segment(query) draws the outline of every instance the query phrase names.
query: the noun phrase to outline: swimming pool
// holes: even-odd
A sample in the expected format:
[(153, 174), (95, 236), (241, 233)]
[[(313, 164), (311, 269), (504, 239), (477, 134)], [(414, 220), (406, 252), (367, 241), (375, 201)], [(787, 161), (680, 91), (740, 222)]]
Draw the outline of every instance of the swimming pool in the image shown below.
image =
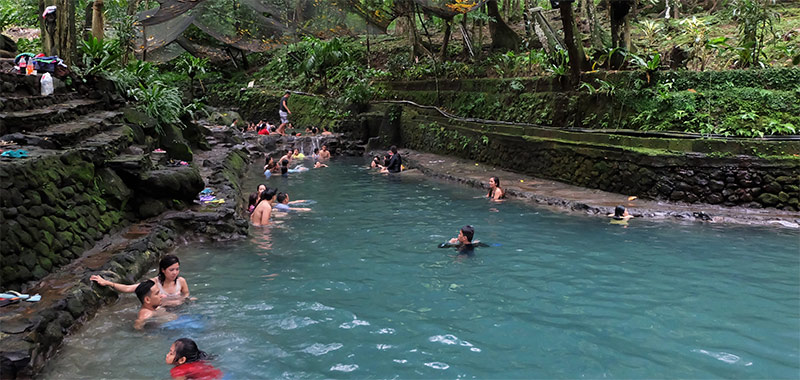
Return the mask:
[[(97, 378), (169, 378), (164, 357), (173, 339), (185, 336), (195, 339), (200, 348), (217, 356), (213, 363), (234, 379), (273, 378), (797, 378), (800, 371), (800, 236), (793, 230), (633, 220), (627, 229), (601, 218), (559, 214), (512, 201), (489, 205), (480, 190), (411, 176), (388, 177), (366, 170), (361, 159), (336, 161), (328, 168), (265, 181), (255, 167), (245, 189), (253, 190), (260, 181), (289, 192), (293, 199), (314, 199), (313, 213), (292, 215), (277, 226), (266, 229), (254, 228), (250, 240), (213, 245), (196, 245), (178, 249), (182, 272), (198, 301), (178, 311), (196, 319), (201, 326), (136, 332), (131, 327), (139, 304), (134, 295), (124, 295), (119, 303), (104, 309), (78, 333), (66, 339), (61, 355), (49, 364), (42, 377), (52, 379)], [(435, 247), (468, 223), (476, 227), (476, 238), (494, 246), (479, 249), (473, 258), (458, 258), (452, 250)]]

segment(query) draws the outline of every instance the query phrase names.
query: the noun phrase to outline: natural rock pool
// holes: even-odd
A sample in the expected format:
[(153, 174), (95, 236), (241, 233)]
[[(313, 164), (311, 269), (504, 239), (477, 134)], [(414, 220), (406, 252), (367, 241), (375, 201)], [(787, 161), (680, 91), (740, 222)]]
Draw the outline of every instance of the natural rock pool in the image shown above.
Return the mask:
[[(409, 175), (387, 177), (368, 170), (361, 160), (335, 160), (331, 167), (266, 181), (254, 167), (244, 189), (249, 192), (262, 182), (290, 193), (292, 199), (313, 199), (313, 212), (292, 215), (271, 228), (253, 228), (250, 240), (214, 245), (195, 245), (178, 249), (182, 272), (197, 300), (176, 312), (193, 316), (198, 323), (178, 329), (132, 330), (139, 304), (134, 294), (123, 295), (118, 303), (104, 309), (80, 331), (66, 339), (61, 354), (47, 365), (43, 379), (169, 378), (164, 357), (175, 338), (188, 337), (217, 358), (212, 362), (232, 379), (277, 378), (796, 378), (800, 370), (800, 236), (794, 230), (632, 220), (627, 229), (601, 218), (560, 214), (512, 201), (494, 205), (481, 198), (483, 191)], [(461, 225), (474, 224), (477, 238), (494, 246), (478, 249), (474, 258), (456, 258), (454, 250), (437, 248), (438, 243), (456, 235)]]

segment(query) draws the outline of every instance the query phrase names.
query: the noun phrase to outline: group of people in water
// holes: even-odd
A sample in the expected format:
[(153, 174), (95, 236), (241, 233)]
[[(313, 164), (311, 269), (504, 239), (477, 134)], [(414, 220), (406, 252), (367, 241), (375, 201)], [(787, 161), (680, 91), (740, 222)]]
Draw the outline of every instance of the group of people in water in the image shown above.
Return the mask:
[[(166, 255), (160, 260), (158, 275), (141, 283), (129, 285), (112, 282), (98, 275), (92, 275), (90, 279), (99, 285), (109, 287), (118, 292), (125, 293), (135, 293), (141, 304), (133, 328), (141, 330), (150, 322), (164, 322), (176, 319), (177, 315), (169, 312), (166, 308), (181, 306), (185, 301), (196, 299), (191, 297), (188, 284), (184, 277), (180, 277), (180, 261), (175, 255)], [(210, 357), (205, 352), (201, 351), (193, 340), (188, 338), (179, 338), (170, 346), (165, 358), (166, 364), (174, 366), (170, 371), (171, 376), (176, 379), (221, 379), (224, 373), (207, 362)]]
[[(179, 306), (188, 300), (195, 300), (190, 295), (189, 286), (185, 278), (180, 276), (180, 261), (175, 255), (167, 255), (160, 260), (158, 274), (137, 284), (127, 285), (110, 281), (98, 275), (91, 275), (90, 280), (121, 293), (135, 293), (141, 305), (133, 328), (142, 329), (150, 322), (165, 322), (177, 318), (165, 308)], [(174, 341), (166, 355), (166, 363), (174, 366), (169, 373), (174, 378), (196, 379), (220, 379), (223, 375), (221, 371), (208, 363), (209, 355), (199, 349), (196, 343), (187, 337)], [(287, 193), (259, 184), (255, 192), (249, 196), (247, 212), (253, 225), (261, 226), (270, 224), (271, 218), (277, 215), (285, 215), (291, 212), (306, 212), (312, 209), (296, 205), (309, 201), (300, 200), (292, 201)], [(473, 256), (477, 247), (488, 247), (488, 245), (475, 239), (475, 228), (469, 224), (460, 228), (457, 236), (440, 244), (438, 248), (455, 248), (458, 256)], [(291, 163), (304, 160), (306, 157), (296, 149), (289, 149), (277, 160), (281, 165), (276, 165), (275, 160), (268, 156), (264, 168), (264, 173), (268, 179), (272, 173), (286, 174), (300, 169), (287, 169)], [(392, 146), (385, 157), (375, 156), (369, 165), (386, 173), (397, 173), (403, 169), (402, 160), (396, 146)], [(501, 180), (497, 176), (489, 178), (489, 191), (484, 197), (494, 202), (502, 202), (506, 197), (506, 191), (501, 185)], [(315, 149), (312, 157), (315, 168), (328, 166), (323, 163), (332, 157), (324, 144), (321, 149)], [(622, 205), (616, 207), (614, 213), (607, 215), (615, 221), (624, 222), (633, 217)]]

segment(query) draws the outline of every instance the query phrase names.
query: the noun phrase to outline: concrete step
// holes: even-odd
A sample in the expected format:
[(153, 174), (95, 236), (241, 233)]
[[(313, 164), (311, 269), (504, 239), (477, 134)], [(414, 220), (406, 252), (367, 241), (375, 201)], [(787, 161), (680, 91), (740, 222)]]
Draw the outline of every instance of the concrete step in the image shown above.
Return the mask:
[(79, 118), (69, 122), (48, 126), (43, 130), (31, 133), (33, 135), (44, 139), (53, 143), (55, 147), (60, 148), (77, 144), (98, 133), (119, 125), (122, 113), (117, 111), (97, 111), (79, 117)]
[(32, 132), (41, 130), (51, 125), (66, 122), (72, 120), (81, 115), (97, 110), (103, 109), (102, 102), (98, 100), (80, 99), (69, 100), (69, 101), (31, 110), (8, 112), (0, 113), (0, 135), (19, 132)]

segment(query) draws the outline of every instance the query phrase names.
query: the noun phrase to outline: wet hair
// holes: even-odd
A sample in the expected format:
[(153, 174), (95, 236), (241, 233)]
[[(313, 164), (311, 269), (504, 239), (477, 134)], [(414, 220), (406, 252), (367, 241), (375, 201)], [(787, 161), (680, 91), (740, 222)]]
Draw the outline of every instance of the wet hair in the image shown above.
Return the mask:
[(254, 193), (250, 195), (249, 198), (248, 208), (251, 206), (255, 206), (258, 200), (258, 193)]
[(277, 194), (277, 189), (273, 188), (274, 189), (268, 189), (266, 192), (266, 197), (265, 199), (269, 201), (270, 200)]
[(397, 154), (397, 147), (393, 145), (393, 146), (390, 147), (390, 151), (394, 154)]
[(141, 283), (137, 286), (135, 290), (135, 294), (142, 304), (144, 304), (144, 298), (150, 294), (152, 288), (156, 283), (151, 280), (146, 280)]
[(490, 179), (494, 181), (496, 186), (499, 187), (500, 187), (500, 182), (499, 178), (495, 176), (496, 177), (491, 177)]
[[(165, 278), (163, 271), (167, 268), (177, 263), (179, 264), (179, 260), (177, 256), (173, 255), (166, 255), (160, 260), (159, 264), (159, 268), (158, 279), (161, 284), (164, 284)], [(177, 278), (174, 280), (177, 281)]]
[(470, 225), (465, 226), (461, 228), (461, 233), (466, 237), (469, 242), (473, 242), (472, 241), (474, 234), (474, 227)]
[(186, 358), (185, 363), (189, 363), (209, 359), (209, 355), (203, 351), (199, 350), (198, 346), (192, 339), (186, 338), (180, 338), (173, 343), (175, 347), (175, 355), (173, 364), (181, 358)]
[(319, 152), (319, 148), (315, 148), (314, 151), (315, 155), (316, 154)]
[(282, 203), (286, 200), (287, 196), (288, 195), (282, 192), (279, 192), (277, 195), (277, 201), (278, 203)]
[(614, 212), (614, 216), (612, 216), (616, 219), (622, 219), (626, 210), (625, 206), (619, 205), (617, 207), (616, 205)]
[(287, 167), (289, 163), (289, 161), (285, 159), (281, 161), (281, 167)]

